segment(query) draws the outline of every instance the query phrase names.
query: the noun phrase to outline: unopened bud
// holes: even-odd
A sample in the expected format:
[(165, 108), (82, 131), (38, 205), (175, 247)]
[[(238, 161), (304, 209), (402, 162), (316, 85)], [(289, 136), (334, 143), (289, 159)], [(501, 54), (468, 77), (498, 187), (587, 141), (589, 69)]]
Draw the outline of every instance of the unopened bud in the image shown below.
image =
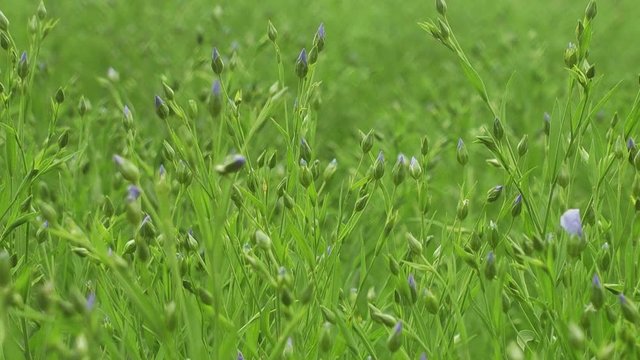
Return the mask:
[(527, 153), (528, 149), (528, 136), (526, 133), (521, 139), (518, 144), (517, 146), (517, 150), (520, 157), (524, 156)]
[(462, 139), (458, 139), (457, 148), (456, 154), (458, 163), (463, 166), (467, 164), (468, 160), (468, 153), (466, 149), (466, 147)]
[(211, 67), (214, 73), (218, 75), (219, 75), (223, 72), (224, 68), (224, 64), (220, 55), (217, 48), (214, 47), (212, 52), (211, 61)]

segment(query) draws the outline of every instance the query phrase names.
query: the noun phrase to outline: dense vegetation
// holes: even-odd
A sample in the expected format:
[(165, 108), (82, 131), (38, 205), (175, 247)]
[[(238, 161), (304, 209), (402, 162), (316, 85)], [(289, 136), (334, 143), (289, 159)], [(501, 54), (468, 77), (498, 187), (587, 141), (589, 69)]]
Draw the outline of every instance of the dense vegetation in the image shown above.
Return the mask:
[(636, 215), (640, 209), (640, 153), (635, 142), (640, 119), (639, 54), (632, 46), (637, 36), (640, 9), (633, 0), (587, 3), (583, 9), (568, 1), (546, 2), (470, 1), (466, 4), (415, 1), (374, 5), (335, 1), (308, 3), (290, 0), (220, 4), (176, 1), (153, 5), (142, 1), (79, 0), (66, 2), (14, 1), (0, 5), (0, 354), (1, 359), (183, 359), (360, 359), (493, 358), (497, 359), (632, 358), (640, 357), (640, 269)]

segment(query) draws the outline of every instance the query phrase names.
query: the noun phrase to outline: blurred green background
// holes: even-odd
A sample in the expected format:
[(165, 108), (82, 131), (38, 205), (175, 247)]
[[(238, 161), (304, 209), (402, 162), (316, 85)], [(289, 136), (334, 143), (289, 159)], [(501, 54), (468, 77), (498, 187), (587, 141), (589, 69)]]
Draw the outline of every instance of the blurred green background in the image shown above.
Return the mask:
[[(96, 84), (96, 77), (105, 75), (109, 67), (116, 69), (127, 86), (127, 95), (138, 112), (151, 113), (153, 95), (160, 92), (160, 76), (179, 82), (199, 60), (206, 60), (213, 46), (217, 46), (226, 57), (236, 46), (245, 71), (242, 86), (264, 88), (276, 81), (277, 77), (272, 46), (262, 46), (269, 18), (278, 29), (286, 63), (292, 65), (301, 47), (309, 47), (318, 23), (325, 22), (328, 45), (321, 59), (318, 78), (322, 80), (322, 104), (319, 114), (320, 132), (351, 132), (356, 126), (365, 129), (374, 127), (389, 133), (405, 133), (404, 128), (422, 133), (445, 130), (461, 132), (482, 122), (483, 110), (448, 52), (417, 26), (417, 22), (435, 16), (433, 1), (379, 2), (351, 1), (175, 1), (75, 0), (45, 2), (50, 15), (61, 20), (45, 46), (43, 57), (52, 79), (43, 86), (51, 94), (58, 85), (74, 84), (74, 90), (94, 100), (107, 95)], [(564, 88), (563, 49), (572, 38), (576, 22), (582, 15), (585, 4), (578, 1), (475, 1), (451, 1), (449, 15), (459, 40), (471, 55), (493, 96), (503, 93), (511, 76), (510, 101), (512, 126), (540, 125), (543, 112), (549, 110)], [(634, 0), (613, 0), (599, 4), (592, 58), (607, 85), (625, 79), (627, 87), (636, 85), (640, 51), (634, 46), (640, 31), (635, 19), (640, 18), (640, 9)], [(25, 44), (27, 19), (37, 9), (37, 0), (3, 2), (3, 10), (13, 23), (19, 44)], [(210, 85), (203, 78), (203, 90)], [(531, 80), (542, 86), (531, 87)]]

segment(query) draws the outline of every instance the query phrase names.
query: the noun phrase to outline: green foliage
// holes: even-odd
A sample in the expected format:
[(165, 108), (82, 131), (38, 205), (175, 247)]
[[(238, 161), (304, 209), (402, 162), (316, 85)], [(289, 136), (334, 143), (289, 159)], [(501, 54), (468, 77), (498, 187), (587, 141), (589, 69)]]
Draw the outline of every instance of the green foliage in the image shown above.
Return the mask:
[(143, 1), (95, 1), (71, 2), (9, 1), (0, 12), (0, 359), (69, 358), (269, 359), (562, 358), (637, 358), (640, 354), (640, 272), (637, 249), (640, 232), (635, 220), (640, 207), (640, 154), (637, 143), (640, 101), (633, 54), (626, 50), (637, 27), (635, 2), (587, 3), (574, 32), (574, 20), (581, 10), (561, 2), (517, 4), (484, 0), (458, 4), (413, 2), (372, 6), (349, 2), (236, 2), (216, 6), (194, 1), (151, 5)]

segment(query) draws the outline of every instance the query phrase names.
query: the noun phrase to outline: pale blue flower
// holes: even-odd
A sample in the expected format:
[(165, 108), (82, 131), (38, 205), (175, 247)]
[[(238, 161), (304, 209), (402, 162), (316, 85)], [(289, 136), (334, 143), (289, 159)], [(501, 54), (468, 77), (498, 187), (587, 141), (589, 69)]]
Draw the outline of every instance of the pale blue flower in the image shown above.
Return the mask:
[(582, 238), (582, 225), (580, 215), (580, 209), (569, 209), (562, 215), (560, 219), (560, 223), (563, 229), (570, 235), (576, 235)]

